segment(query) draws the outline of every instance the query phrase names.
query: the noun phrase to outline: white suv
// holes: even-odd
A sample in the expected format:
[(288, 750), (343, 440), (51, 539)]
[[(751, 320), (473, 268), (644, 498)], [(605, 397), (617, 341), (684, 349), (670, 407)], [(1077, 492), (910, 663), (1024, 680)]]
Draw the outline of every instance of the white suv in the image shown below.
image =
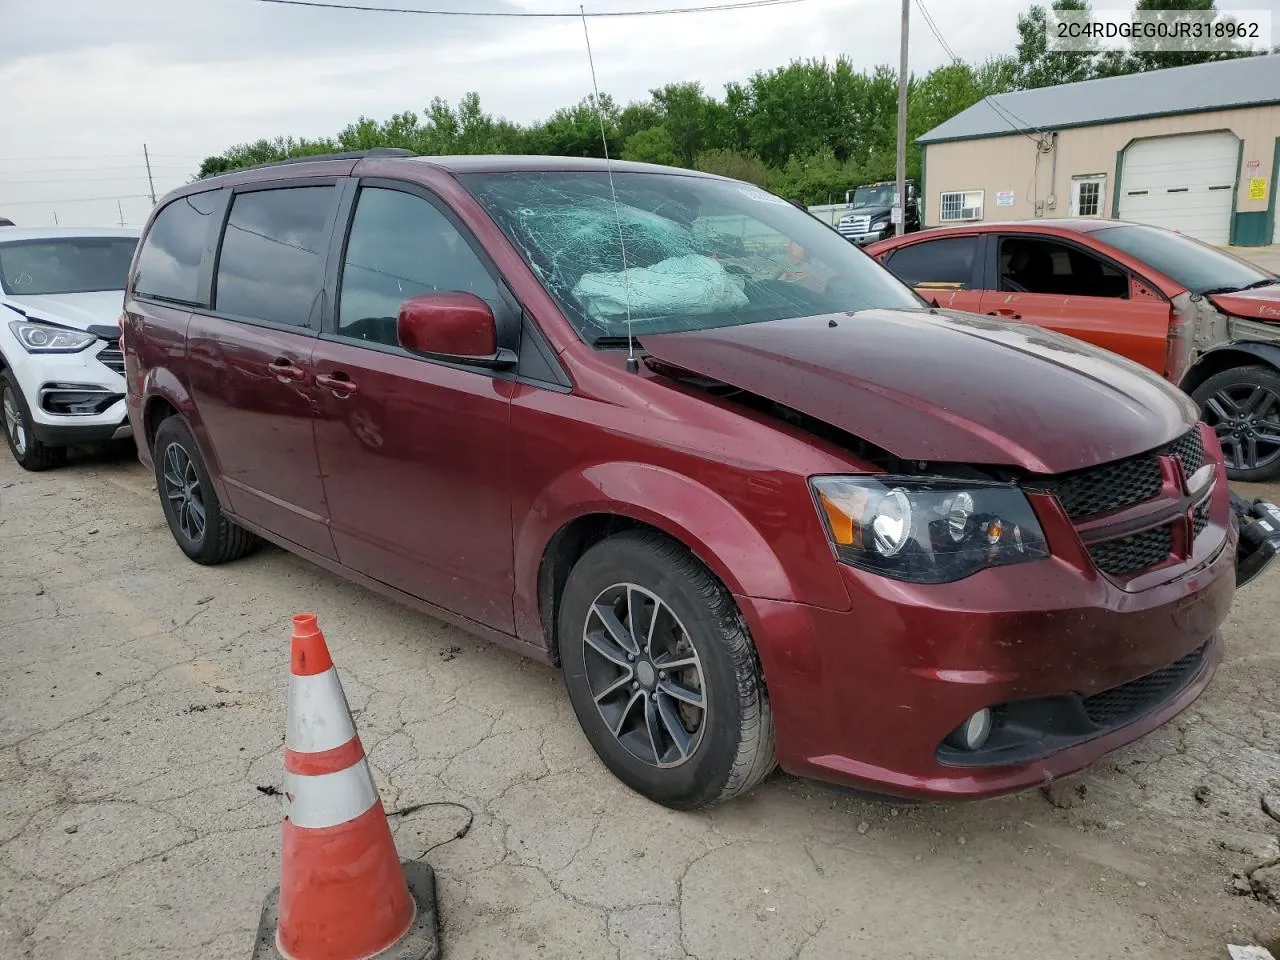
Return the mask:
[(102, 442), (131, 436), (125, 401), (124, 363), (119, 344), (118, 319), (122, 309), (124, 285), (139, 233), (128, 229), (7, 228), (0, 235), (0, 387), (6, 440), (18, 464), (29, 470), (43, 470), (61, 463), (68, 445)]

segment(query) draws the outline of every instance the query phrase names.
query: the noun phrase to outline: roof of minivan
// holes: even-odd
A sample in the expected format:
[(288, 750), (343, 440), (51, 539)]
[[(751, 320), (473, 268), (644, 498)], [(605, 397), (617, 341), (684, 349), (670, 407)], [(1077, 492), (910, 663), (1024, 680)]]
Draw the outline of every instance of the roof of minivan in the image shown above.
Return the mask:
[(56, 227), (6, 227), (0, 234), (0, 243), (25, 240), (48, 239), (120, 237), (137, 239), (140, 235), (140, 229), (114, 227), (106, 228), (96, 227), (76, 228), (60, 226)]
[(455, 173), (572, 171), (593, 172), (605, 172), (610, 169), (616, 172), (659, 172), (712, 178), (714, 175), (690, 169), (621, 160), (594, 158), (529, 155), (457, 155), (453, 156), (424, 156), (400, 158), (376, 158), (386, 160), (401, 160), (412, 163), (427, 163)]

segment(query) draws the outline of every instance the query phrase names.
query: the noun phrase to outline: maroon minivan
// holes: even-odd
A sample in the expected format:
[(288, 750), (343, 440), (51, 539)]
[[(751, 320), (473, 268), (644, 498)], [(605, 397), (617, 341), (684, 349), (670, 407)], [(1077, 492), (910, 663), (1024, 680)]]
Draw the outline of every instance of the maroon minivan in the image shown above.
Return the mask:
[(123, 321), (130, 417), (177, 545), (197, 563), (232, 561), (264, 538), (355, 581), (522, 652), (560, 665), (582, 730), (606, 765), (631, 788), (681, 809), (732, 798), (780, 766), (794, 773), (905, 796), (972, 797), (1023, 788), (1078, 769), (1169, 720), (1203, 691), (1220, 657), (1219, 628), (1234, 597), (1237, 537), (1219, 445), (1187, 397), (1139, 366), (1049, 331), (932, 308), (870, 258), (807, 213), (752, 185), (684, 170), (573, 158), (411, 157), (391, 150), (269, 164), (176, 189), (154, 211), (130, 272)]

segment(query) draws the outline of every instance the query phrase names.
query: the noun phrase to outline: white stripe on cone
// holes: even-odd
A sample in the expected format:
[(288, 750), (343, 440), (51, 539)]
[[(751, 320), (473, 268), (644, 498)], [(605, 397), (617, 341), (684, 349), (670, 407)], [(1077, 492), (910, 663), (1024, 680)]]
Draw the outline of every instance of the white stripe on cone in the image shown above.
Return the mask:
[(308, 676), (291, 676), (287, 707), (286, 748), (297, 752), (314, 753), (333, 749), (349, 742), (356, 733), (345, 696), (335, 668), (331, 667), (322, 673)]
[(285, 772), (285, 787), (286, 815), (295, 826), (303, 828), (321, 828), (337, 826), (362, 815), (380, 800), (366, 759), (362, 759), (347, 769), (334, 773), (310, 776)]

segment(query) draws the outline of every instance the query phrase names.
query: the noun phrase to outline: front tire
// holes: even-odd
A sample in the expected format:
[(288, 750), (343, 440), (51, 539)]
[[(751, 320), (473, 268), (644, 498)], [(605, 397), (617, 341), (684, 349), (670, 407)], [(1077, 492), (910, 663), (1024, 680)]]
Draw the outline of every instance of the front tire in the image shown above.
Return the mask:
[(1249, 482), (1264, 481), (1280, 475), (1280, 376), (1271, 368), (1255, 365), (1231, 368), (1208, 378), (1191, 394), (1200, 408), (1205, 422), (1215, 430), (1222, 446), (1229, 479)]
[(574, 566), (565, 585), (558, 620), (559, 646), (568, 695), (587, 739), (606, 766), (624, 783), (653, 801), (677, 809), (691, 809), (725, 801), (761, 782), (775, 767), (774, 739), (768, 698), (755, 650), (745, 623), (730, 594), (710, 572), (682, 546), (657, 533), (634, 531), (615, 535), (591, 547)]
[(195, 441), (185, 423), (176, 415), (163, 420), (157, 430), (153, 450), (157, 489), (168, 525), (177, 544), (190, 559), (205, 565), (215, 565), (238, 559), (255, 549), (259, 542), (256, 536), (238, 526), (224, 516)]
[(63, 465), (66, 460), (66, 447), (46, 445), (37, 439), (34, 432), (34, 422), (24, 396), (11, 370), (5, 369), (0, 375), (0, 408), (3, 414), (5, 439), (14, 458), (19, 465), (28, 471), (37, 472)]

